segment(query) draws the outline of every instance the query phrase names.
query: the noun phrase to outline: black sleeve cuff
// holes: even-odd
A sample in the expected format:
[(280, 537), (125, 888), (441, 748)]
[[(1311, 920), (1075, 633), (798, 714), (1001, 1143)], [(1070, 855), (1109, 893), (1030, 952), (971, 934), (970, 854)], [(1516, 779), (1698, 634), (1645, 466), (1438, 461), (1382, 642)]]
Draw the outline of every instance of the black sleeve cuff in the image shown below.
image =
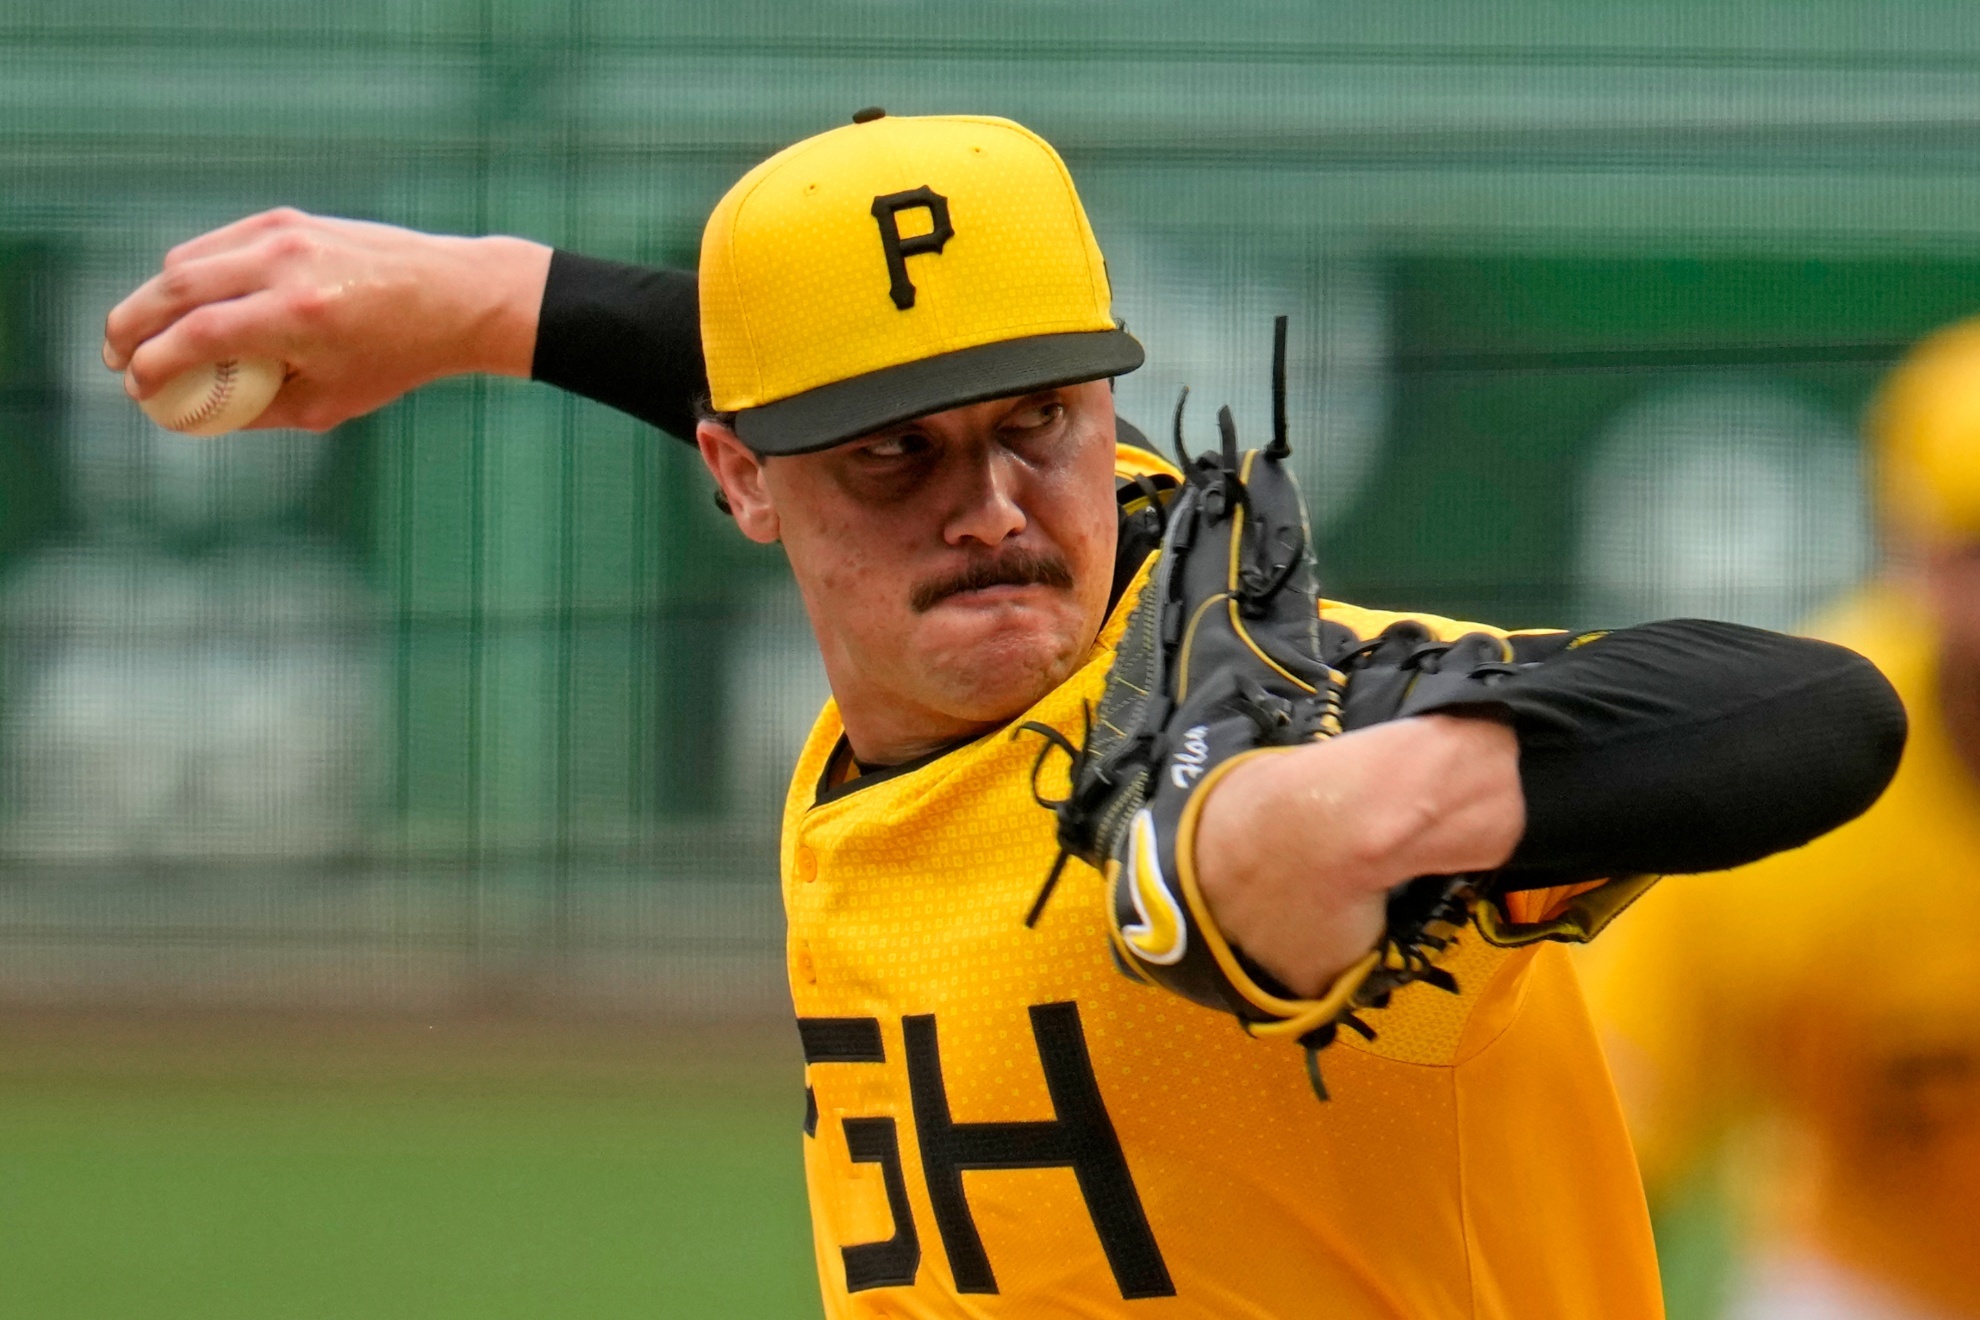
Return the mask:
[(1902, 704), (1884, 676), (1865, 658), (1837, 645), (1724, 623), (1676, 619), (1620, 631), (1559, 655), (1492, 689), (1519, 733), (1528, 825), (1504, 878), (1511, 889), (1628, 873), (1689, 873), (1734, 867), (1806, 842), (1861, 814), (1877, 799), (1896, 771), (1908, 729)]
[(533, 378), (616, 408), (691, 443), (694, 435), (697, 403), (708, 391), (699, 333), (697, 280), (691, 272), (659, 270), (597, 259), (559, 250), (553, 252), (542, 302), (532, 368)]

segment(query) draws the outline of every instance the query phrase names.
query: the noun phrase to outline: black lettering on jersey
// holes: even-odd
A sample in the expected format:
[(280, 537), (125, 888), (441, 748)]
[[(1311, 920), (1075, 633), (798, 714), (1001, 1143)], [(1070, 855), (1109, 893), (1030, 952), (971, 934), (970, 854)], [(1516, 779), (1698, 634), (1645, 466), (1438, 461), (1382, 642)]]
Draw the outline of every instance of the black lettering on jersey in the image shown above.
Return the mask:
[(916, 1279), (921, 1256), (919, 1240), (906, 1191), (895, 1120), (891, 1118), (862, 1117), (845, 1119), (843, 1124), (850, 1157), (854, 1163), (878, 1163), (881, 1168), (885, 1190), (896, 1231), (889, 1240), (840, 1247), (848, 1293), (879, 1287), (912, 1285)]
[[(846, 1018), (800, 1017), (797, 1024), (806, 1065), (821, 1063), (885, 1063), (885, 1054), (878, 1020), (873, 1018)], [(815, 1136), (818, 1114), (814, 1088), (806, 1086), (806, 1110), (803, 1129), (806, 1136)]]
[[(915, 306), (916, 290), (907, 273), (906, 258), (915, 255), (940, 253), (948, 240), (954, 236), (947, 199), (925, 185), (913, 190), (874, 197), (871, 211), (878, 225), (890, 278), (890, 295), (897, 309), (905, 311)], [(901, 210), (927, 209), (931, 224), (930, 232), (903, 239), (899, 231), (897, 215)]]
[[(841, 1246), (848, 1293), (879, 1287), (913, 1285), (921, 1257), (918, 1234), (907, 1197), (896, 1124), (893, 1118), (860, 1117), (844, 1119), (843, 1126), (851, 1162), (879, 1164), (895, 1231), (890, 1240)], [(884, 1045), (877, 1018), (800, 1018), (798, 1025), (805, 1063), (885, 1063)], [(818, 1112), (814, 1087), (806, 1086), (805, 1135), (816, 1136)]]
[(956, 1287), (961, 1293), (997, 1293), (996, 1281), (963, 1191), (964, 1170), (1071, 1167), (1123, 1299), (1174, 1296), (1176, 1291), (1146, 1217), (1117, 1136), (1101, 1098), (1075, 1003), (1035, 1005), (1028, 1010), (1055, 1118), (1041, 1121), (958, 1123), (952, 1118), (941, 1068), (934, 1015), (906, 1016), (902, 1022), (913, 1112), (928, 1191)]
[(870, 1017), (800, 1017), (797, 1024), (806, 1064), (839, 1062), (850, 1063), (881, 1063), (885, 1061), (884, 1046), (878, 1020)]

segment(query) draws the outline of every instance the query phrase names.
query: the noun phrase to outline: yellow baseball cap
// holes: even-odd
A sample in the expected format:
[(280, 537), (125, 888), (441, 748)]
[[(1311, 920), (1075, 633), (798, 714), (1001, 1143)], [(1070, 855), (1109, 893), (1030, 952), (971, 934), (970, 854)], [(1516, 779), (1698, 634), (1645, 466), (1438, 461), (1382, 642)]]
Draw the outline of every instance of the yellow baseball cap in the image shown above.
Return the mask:
[(1143, 348), (1114, 318), (1105, 264), (1067, 169), (1050, 144), (1015, 122), (988, 116), (891, 117), (863, 110), (852, 124), (798, 142), (749, 171), (720, 201), (705, 228), (699, 272), (701, 327), (713, 408), (736, 414), (736, 434), (759, 454), (794, 454), (827, 448), (900, 421), (966, 404), (1124, 374), (1142, 365)]
[(1948, 326), (1922, 339), (1887, 377), (1869, 413), (1869, 426), (1877, 451), (1879, 497), (1882, 514), (1891, 528), (1931, 541), (1980, 541), (1980, 317)]

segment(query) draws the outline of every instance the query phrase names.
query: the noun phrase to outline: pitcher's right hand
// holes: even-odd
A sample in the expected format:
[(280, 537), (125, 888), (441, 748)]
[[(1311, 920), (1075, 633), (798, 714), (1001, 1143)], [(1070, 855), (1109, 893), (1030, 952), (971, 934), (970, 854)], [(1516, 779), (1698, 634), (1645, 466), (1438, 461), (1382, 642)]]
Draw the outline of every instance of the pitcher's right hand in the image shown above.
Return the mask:
[(286, 427), (322, 431), (378, 408), (431, 380), (474, 371), (528, 378), (551, 248), (513, 237), (461, 238), (280, 208), (241, 219), (176, 246), (165, 255), (160, 271), (109, 311), (102, 356), (109, 369), (124, 372), (127, 392), (141, 401), (188, 367), (244, 356), (276, 357), (287, 365), (288, 380), (254, 428)]

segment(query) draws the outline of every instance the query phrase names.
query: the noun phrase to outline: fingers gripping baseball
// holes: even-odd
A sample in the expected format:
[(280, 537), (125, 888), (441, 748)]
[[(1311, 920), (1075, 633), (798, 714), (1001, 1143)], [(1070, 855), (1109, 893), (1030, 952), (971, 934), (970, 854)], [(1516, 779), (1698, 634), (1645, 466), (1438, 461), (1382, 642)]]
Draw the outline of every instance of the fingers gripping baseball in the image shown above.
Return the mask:
[(175, 260), (169, 255), (162, 271), (112, 311), (106, 321), (104, 354), (106, 365), (120, 371), (131, 365), (131, 347), (145, 343), (195, 311), (257, 292), (261, 282), (253, 260), (256, 254), (246, 248), (198, 260)]
[(160, 271), (119, 303), (106, 318), (103, 358), (107, 367), (124, 372), (127, 392), (144, 401), (187, 370), (235, 358), (270, 358), (284, 363), (286, 383), (254, 426), (322, 430), (375, 409), (432, 380), (466, 372), (527, 376), (550, 249), (524, 240), (501, 237), (466, 239), (280, 209), (245, 218), (176, 246), (165, 256)]

